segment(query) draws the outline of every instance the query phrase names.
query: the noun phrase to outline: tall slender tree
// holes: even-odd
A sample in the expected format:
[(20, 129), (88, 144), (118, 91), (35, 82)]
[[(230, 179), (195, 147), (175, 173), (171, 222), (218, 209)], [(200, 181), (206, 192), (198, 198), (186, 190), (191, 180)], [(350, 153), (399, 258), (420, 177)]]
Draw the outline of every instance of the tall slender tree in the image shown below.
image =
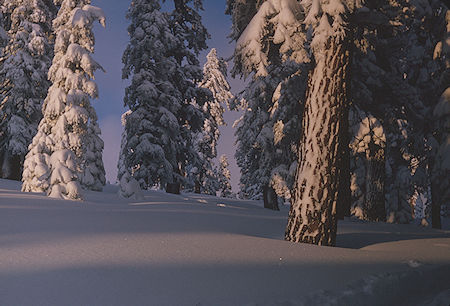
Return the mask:
[(218, 189), (218, 184), (216, 175), (214, 169), (213, 159), (217, 157), (217, 143), (220, 136), (219, 126), (225, 125), (223, 114), (225, 110), (225, 105), (229, 105), (229, 101), (233, 98), (228, 81), (226, 80), (227, 72), (227, 67), (226, 63), (222, 58), (218, 58), (216, 49), (213, 48), (207, 55), (207, 60), (203, 68), (203, 79), (199, 86), (208, 90), (213, 94), (210, 97), (204, 104), (202, 108), (205, 117), (202, 131), (194, 136), (194, 144), (199, 155), (198, 165), (194, 165), (191, 160), (191, 166), (196, 170), (193, 178), (196, 192), (200, 192), (215, 195)]
[[(0, 79), (2, 80), (0, 110), (0, 132), (2, 136), (0, 142), (0, 171), (1, 177), (11, 179), (20, 180), (23, 168), (23, 162), (32, 138), (36, 133), (38, 124), (42, 116), (42, 107), (49, 85), (47, 75), (51, 62), (52, 55), (51, 24), (55, 14), (55, 7), (48, 1), (33, 1), (29, 0), (11, 1), (3, 1), (3, 8), (9, 20), (7, 45), (3, 50), (3, 54), (0, 65)], [(0, 36), (6, 39), (4, 31)]]
[[(239, 122), (236, 134), (238, 139), (237, 161), (241, 168), (241, 194), (245, 197), (265, 198), (265, 207), (276, 207), (276, 196), (264, 197), (264, 194), (278, 195), (289, 199), (297, 155), (297, 146), (302, 108), (306, 86), (293, 86), (295, 81), (303, 82), (308, 74), (310, 58), (305, 47), (306, 33), (302, 27), (303, 10), (299, 2), (292, 0), (273, 0), (269, 1), (228, 1), (228, 11), (234, 21), (232, 37), (238, 40), (234, 58), (235, 62), (233, 73), (245, 76), (252, 75), (252, 79), (244, 94), (244, 115)], [(273, 199), (272, 203), (267, 202), (268, 198)]]
[[(105, 19), (102, 9), (90, 5), (90, 0), (62, 0), (58, 14), (53, 23), (54, 30), (56, 34), (54, 58), (49, 71), (49, 78), (52, 83), (49, 90), (43, 106), (43, 112), (44, 116), (39, 125), (38, 131), (31, 144), (24, 165), (22, 190), (28, 192), (46, 192), (50, 197), (70, 199), (82, 199), (81, 184), (87, 183), (86, 176), (88, 172), (93, 179), (90, 156), (100, 157), (95, 150), (103, 150), (102, 142), (98, 138), (99, 130), (91, 127), (97, 127), (95, 111), (89, 100), (98, 96), (97, 84), (93, 81), (95, 71), (102, 68), (91, 56), (94, 51), (94, 36), (92, 30), (94, 21), (99, 21), (104, 27)], [(97, 185), (102, 185), (103, 179)], [(95, 143), (94, 148), (90, 145)], [(100, 170), (97, 174), (105, 171)]]
[(233, 196), (231, 184), (230, 179), (231, 181), (231, 175), (229, 169), (228, 170), (229, 164), (228, 159), (226, 155), (221, 155), (219, 163), (219, 167), (217, 175), (218, 176), (219, 188), (220, 196), (223, 197), (229, 198)]
[(203, 79), (202, 72), (198, 58), (200, 52), (207, 49), (206, 41), (209, 37), (209, 33), (202, 23), (202, 19), (199, 12), (203, 9), (203, 0), (174, 0), (174, 9), (170, 14), (170, 29), (176, 39), (177, 45), (175, 49), (171, 49), (169, 53), (176, 61), (179, 68), (174, 75), (174, 85), (180, 93), (180, 107), (176, 115), (180, 126), (182, 127), (180, 137), (177, 142), (182, 145), (177, 146), (176, 154), (177, 164), (174, 174), (174, 178), (172, 182), (167, 184), (166, 191), (172, 193), (178, 193), (186, 175), (186, 169), (190, 162), (201, 159), (195, 149), (194, 140), (195, 135), (201, 130), (205, 118), (200, 110), (208, 100), (208, 95), (205, 95), (204, 89), (198, 86), (199, 82)]
[(191, 1), (175, 1), (175, 10), (170, 13), (161, 11), (160, 1), (132, 1), (128, 14), (131, 23), (129, 27), (130, 42), (123, 56), (124, 67), (123, 78), (131, 78), (131, 84), (126, 90), (124, 103), (132, 112), (128, 117), (126, 127), (127, 139), (123, 153), (127, 155), (126, 162), (128, 171), (140, 184), (143, 189), (155, 186), (165, 187), (168, 192), (179, 193), (181, 184), (185, 179), (186, 165), (198, 157), (193, 145), (193, 135), (201, 129), (203, 118), (201, 109), (206, 99), (203, 91), (198, 89), (198, 84), (202, 78), (202, 74), (197, 57), (198, 52), (206, 48), (206, 39), (208, 35), (202, 24), (198, 11), (201, 7), (201, 1), (196, 1), (193, 8), (189, 5)]

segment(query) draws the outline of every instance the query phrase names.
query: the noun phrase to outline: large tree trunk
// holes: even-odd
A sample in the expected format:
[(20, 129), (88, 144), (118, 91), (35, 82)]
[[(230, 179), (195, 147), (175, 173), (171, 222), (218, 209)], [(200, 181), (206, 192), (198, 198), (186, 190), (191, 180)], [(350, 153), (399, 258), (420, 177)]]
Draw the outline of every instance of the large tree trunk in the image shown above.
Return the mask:
[(372, 136), (368, 146), (366, 173), (366, 178), (365, 182), (366, 186), (365, 190), (366, 190), (364, 210), (364, 219), (372, 221), (386, 221), (385, 198), (385, 191), (384, 187), (385, 179), (385, 160), (384, 149), (379, 145), (375, 143)]
[(336, 240), (337, 223), (336, 212), (340, 185), (340, 181), (344, 175), (344, 171), (349, 171), (348, 167), (340, 167), (342, 160), (339, 156), (342, 149), (342, 144), (345, 140), (343, 130), (346, 126), (343, 122), (347, 119), (348, 99), (347, 95), (349, 60), (349, 51), (345, 42), (340, 41), (335, 37), (331, 37), (322, 56), (316, 59), (316, 66), (310, 78), (302, 125), (302, 134), (300, 146), (299, 164), (297, 171), (293, 202), (290, 211), (285, 236), (285, 240), (332, 246)]
[(263, 192), (264, 208), (275, 210), (279, 211), (278, 202), (278, 197), (274, 189), (271, 187), (267, 185), (266, 184), (263, 188)]

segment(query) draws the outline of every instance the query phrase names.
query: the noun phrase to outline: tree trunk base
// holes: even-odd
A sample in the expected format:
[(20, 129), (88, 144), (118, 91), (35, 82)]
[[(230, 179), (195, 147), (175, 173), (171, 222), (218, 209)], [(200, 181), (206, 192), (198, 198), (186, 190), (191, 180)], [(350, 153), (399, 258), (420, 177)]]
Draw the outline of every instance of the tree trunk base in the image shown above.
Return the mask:
[(194, 193), (199, 194), (201, 193), (201, 187), (199, 182), (197, 181), (195, 182)]
[(272, 187), (266, 186), (265, 186), (263, 190), (264, 208), (279, 211), (278, 202), (278, 197), (275, 191)]
[(176, 194), (180, 194), (180, 191), (181, 187), (180, 183), (168, 183), (166, 186), (166, 191), (167, 193)]

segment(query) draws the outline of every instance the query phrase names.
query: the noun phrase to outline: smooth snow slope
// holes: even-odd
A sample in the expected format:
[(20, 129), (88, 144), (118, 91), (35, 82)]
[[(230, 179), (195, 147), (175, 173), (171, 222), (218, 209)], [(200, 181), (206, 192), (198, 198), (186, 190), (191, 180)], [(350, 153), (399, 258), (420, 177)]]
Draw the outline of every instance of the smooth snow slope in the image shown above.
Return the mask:
[(53, 200), (39, 194), (20, 193), (20, 184), (0, 179), (0, 305), (328, 305), (447, 305), (450, 293), (450, 250), (450, 232), (425, 229), (411, 225), (393, 225), (346, 221), (339, 224), (338, 247), (330, 248), (282, 241), (288, 208), (275, 212), (262, 209), (259, 202), (224, 199), (200, 195), (171, 195), (158, 191), (145, 192), (145, 201), (135, 203), (120, 199), (114, 186), (108, 186), (104, 193), (88, 193), (86, 202)]

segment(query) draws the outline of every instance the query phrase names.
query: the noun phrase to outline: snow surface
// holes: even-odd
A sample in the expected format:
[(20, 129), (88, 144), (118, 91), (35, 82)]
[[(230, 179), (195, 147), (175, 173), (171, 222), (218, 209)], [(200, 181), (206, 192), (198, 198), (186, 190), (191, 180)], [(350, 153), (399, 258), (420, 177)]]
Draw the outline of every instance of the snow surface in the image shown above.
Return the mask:
[(51, 199), (42, 194), (22, 193), (18, 182), (0, 180), (0, 305), (447, 305), (450, 300), (450, 231), (424, 228), (413, 225), (401, 225), (347, 220), (339, 223), (338, 247), (332, 248), (286, 242), (282, 240), (287, 219), (288, 207), (282, 207), (280, 212), (262, 209), (262, 202), (237, 200), (190, 194), (174, 195), (159, 191), (145, 191), (143, 201), (128, 201), (117, 196), (118, 187), (109, 185), (101, 192), (86, 192), (85, 202)]

